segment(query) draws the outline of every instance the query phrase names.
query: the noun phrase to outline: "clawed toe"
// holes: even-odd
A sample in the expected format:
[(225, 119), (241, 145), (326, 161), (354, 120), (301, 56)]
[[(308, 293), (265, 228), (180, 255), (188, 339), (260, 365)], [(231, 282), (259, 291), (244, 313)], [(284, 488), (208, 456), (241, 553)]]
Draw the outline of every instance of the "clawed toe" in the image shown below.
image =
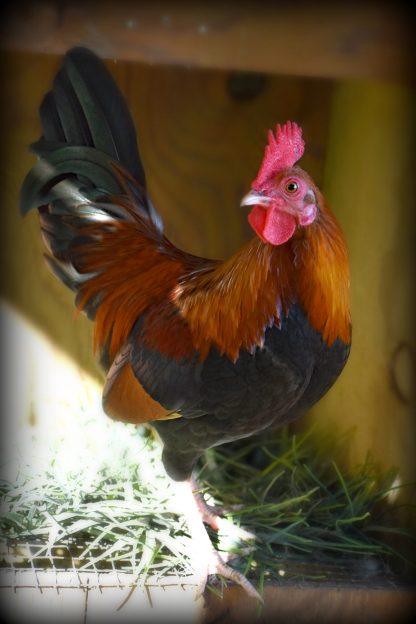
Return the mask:
[(204, 522), (211, 525), (211, 527), (232, 538), (245, 541), (255, 539), (254, 535), (246, 530), (236, 526), (230, 521), (214, 513), (195, 486), (195, 482), (188, 482), (176, 483), (178, 502), (180, 496), (181, 509), (186, 518), (190, 534), (195, 546), (191, 554), (191, 559), (199, 579), (196, 594), (197, 599), (205, 591), (208, 574), (219, 574), (224, 578), (240, 585), (248, 595), (263, 603), (263, 599), (254, 587), (243, 574), (230, 567), (226, 562), (233, 558), (232, 554), (226, 554), (222, 557), (213, 547), (206, 529)]
[(217, 574), (241, 586), (249, 596), (257, 600), (264, 605), (264, 601), (262, 597), (252, 584), (244, 575), (228, 565), (217, 551), (213, 550), (211, 562), (209, 568), (209, 574)]

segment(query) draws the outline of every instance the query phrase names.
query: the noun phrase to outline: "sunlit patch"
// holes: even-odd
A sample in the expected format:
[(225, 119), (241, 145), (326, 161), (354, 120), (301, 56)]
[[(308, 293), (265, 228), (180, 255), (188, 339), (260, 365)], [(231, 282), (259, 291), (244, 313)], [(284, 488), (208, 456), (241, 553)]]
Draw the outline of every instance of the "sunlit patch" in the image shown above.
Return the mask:
[(175, 301), (182, 296), (183, 288), (180, 284), (173, 288), (170, 294), (170, 297), (171, 301)]
[(135, 427), (111, 421), (104, 413), (101, 406), (102, 385), (81, 368), (29, 322), (6, 304), (1, 304), (1, 320), (4, 331), (8, 365), (3, 378), (5, 391), (3, 429), (1, 448), (3, 458), (1, 476), (13, 482), (22, 465), (26, 466), (28, 472), (34, 475), (48, 469), (52, 460), (54, 464), (54, 477), (66, 482), (82, 470), (85, 487), (96, 479), (97, 472), (109, 461), (115, 462), (119, 454), (131, 452), (137, 456), (141, 443), (133, 438), (131, 434)]
[(208, 505), (214, 507), (215, 507), (215, 501), (212, 495), (208, 492), (207, 491), (204, 495), (204, 498), (207, 504)]
[(221, 549), (228, 550), (235, 548), (241, 547), (242, 542), (245, 542), (255, 540), (255, 535), (252, 533), (242, 528), (225, 518), (220, 517), (217, 521), (219, 542)]
[(400, 489), (402, 485), (402, 478), (398, 474), (393, 481), (393, 482), (387, 495), (387, 499), (389, 503), (389, 504), (393, 504), (396, 502), (399, 495)]

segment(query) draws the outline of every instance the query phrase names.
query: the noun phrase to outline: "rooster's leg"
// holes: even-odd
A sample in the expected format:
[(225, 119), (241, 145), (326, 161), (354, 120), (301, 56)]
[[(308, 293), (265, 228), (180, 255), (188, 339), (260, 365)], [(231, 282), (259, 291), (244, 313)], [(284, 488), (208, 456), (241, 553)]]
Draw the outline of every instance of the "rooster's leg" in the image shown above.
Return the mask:
[[(200, 581), (198, 591), (198, 595), (202, 594), (206, 586), (207, 580), (209, 574), (218, 574), (229, 580), (239, 584), (246, 592), (250, 596), (262, 602), (262, 597), (244, 575), (230, 567), (219, 553), (215, 549), (212, 544), (204, 524), (204, 519), (211, 524), (210, 520), (214, 521), (214, 528), (222, 528), (222, 523), (227, 521), (220, 517), (216, 516), (214, 512), (209, 511), (209, 517), (206, 517), (204, 511), (201, 512), (198, 495), (195, 497), (193, 490), (193, 482), (190, 480), (181, 483), (177, 483), (178, 489), (178, 493), (181, 497), (181, 509), (186, 519), (191, 538), (195, 546), (192, 550), (191, 556), (193, 560), (194, 567), (199, 570), (200, 576)], [(246, 535), (250, 535), (246, 531)], [(216, 523), (220, 521), (219, 525)]]
[(221, 516), (221, 513), (230, 510), (238, 509), (240, 506), (237, 505), (223, 510), (211, 505), (207, 504), (201, 490), (200, 486), (195, 478), (191, 477), (189, 481), (198, 509), (204, 523), (209, 525), (215, 530), (222, 530), (233, 537), (244, 541), (249, 540), (254, 540), (256, 536), (252, 533), (235, 525), (231, 522)]

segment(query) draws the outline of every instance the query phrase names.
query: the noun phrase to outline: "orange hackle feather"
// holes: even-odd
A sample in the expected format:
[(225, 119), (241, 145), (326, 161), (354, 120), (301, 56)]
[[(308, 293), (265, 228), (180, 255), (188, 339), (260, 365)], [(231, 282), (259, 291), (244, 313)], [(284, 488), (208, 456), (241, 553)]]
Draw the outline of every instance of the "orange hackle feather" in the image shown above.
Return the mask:
[(279, 310), (287, 308), (294, 295), (289, 280), (289, 259), (284, 250), (265, 245), (257, 236), (229, 259), (215, 266), (191, 280), (182, 280), (174, 293), (174, 300), (189, 325), (193, 341), (202, 358), (206, 357), (211, 347), (215, 346), (221, 354), (226, 354), (234, 361), (238, 356), (240, 349), (252, 350), (256, 346), (263, 346), (265, 328), (281, 321)]
[(338, 338), (349, 344), (351, 337), (351, 325), (349, 305), (349, 270), (346, 244), (341, 230), (334, 217), (324, 205), (322, 197), (319, 193), (321, 209), (320, 220), (307, 228), (302, 228), (292, 240), (281, 246), (265, 245), (258, 237), (252, 240), (231, 258), (190, 282), (184, 280), (175, 292), (175, 299), (189, 325), (194, 344), (204, 359), (212, 345), (235, 361), (241, 349), (251, 350), (256, 346), (262, 347), (266, 328), (275, 323), (279, 324), (293, 302), (298, 301), (305, 311), (312, 326), (318, 331), (329, 346)]
[(334, 217), (323, 204), (323, 200), (321, 195), (321, 212), (319, 221), (304, 230), (305, 239), (303, 252), (300, 253), (304, 268), (297, 273), (297, 289), (299, 301), (305, 311), (312, 326), (318, 331), (330, 347), (338, 337), (347, 345), (351, 340), (350, 291), (350, 278), (348, 258), (346, 243), (342, 231)]
[(316, 222), (307, 228), (300, 228), (295, 236), (283, 246), (272, 246), (255, 237), (230, 258), (222, 262), (206, 260), (180, 252), (148, 224), (139, 219), (134, 222), (118, 222), (111, 225), (111, 230), (105, 232), (98, 226), (88, 226), (83, 234), (100, 236), (100, 244), (80, 246), (78, 256), (85, 271), (96, 273), (82, 286), (80, 304), (81, 309), (96, 296), (101, 297), (95, 319), (94, 346), (98, 349), (109, 343), (111, 358), (115, 355), (128, 338), (137, 319), (145, 312), (142, 334), (147, 346), (179, 360), (197, 351), (204, 360), (212, 346), (235, 361), (241, 349), (251, 350), (263, 344), (267, 327), (280, 323), (294, 302), (299, 302), (312, 325), (330, 346), (338, 337), (346, 343), (350, 341), (351, 334), (349, 304), (349, 272), (346, 246), (342, 232), (331, 212), (326, 208), (321, 193), (316, 189), (321, 211)]

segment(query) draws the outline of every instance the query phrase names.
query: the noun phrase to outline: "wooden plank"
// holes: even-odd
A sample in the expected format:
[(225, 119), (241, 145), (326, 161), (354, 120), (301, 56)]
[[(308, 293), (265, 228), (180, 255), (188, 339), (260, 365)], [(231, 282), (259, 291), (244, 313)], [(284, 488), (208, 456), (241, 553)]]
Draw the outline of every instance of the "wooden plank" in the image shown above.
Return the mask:
[(69, 621), (73, 624), (98, 624), (106, 622), (128, 623), (136, 621), (139, 613), (141, 622), (177, 622), (181, 624), (191, 624), (198, 621), (203, 605), (203, 598), (195, 599), (196, 587), (193, 577), (185, 577), (182, 581), (177, 577), (168, 577), (157, 580), (151, 578), (147, 579), (145, 584), (138, 583), (135, 575), (121, 572), (99, 573), (65, 571), (2, 569), (0, 573), (0, 598), (4, 614), (13, 615), (12, 621), (42, 623)]
[[(2, 607), (3, 621), (12, 622), (30, 622), (34, 624), (46, 624), (54, 622), (68, 622), (70, 615), (72, 624), (84, 624), (85, 620), (86, 594), (78, 585), (76, 575), (65, 575), (66, 579), (65, 586), (60, 581), (57, 572), (47, 572), (31, 570), (4, 569), (0, 570), (0, 599)], [(45, 574), (49, 579), (45, 582)]]
[(134, 622), (140, 613), (140, 621), (177, 623), (184, 624), (194, 622), (208, 623), (225, 621), (229, 624), (244, 624), (259, 621), (263, 624), (285, 623), (302, 624), (351, 624), (385, 624), (408, 621), (416, 606), (416, 596), (410, 587), (397, 587), (390, 583), (381, 583), (376, 587), (364, 585), (338, 584), (323, 586), (317, 583), (286, 583), (282, 586), (266, 585), (264, 593), (265, 604), (262, 608), (239, 587), (231, 586), (225, 588), (222, 599), (207, 590), (202, 597), (196, 600), (196, 586), (185, 577), (183, 585), (178, 578), (147, 579), (145, 584), (136, 586), (137, 578), (131, 574), (42, 571), (2, 570), (0, 576), (0, 596), (4, 614), (13, 614), (13, 621), (28, 621), (45, 623), (65, 620), (70, 615), (71, 622), (93, 624), (101, 622)]
[(151, 63), (269, 72), (287, 75), (340, 78), (360, 77), (402, 80), (412, 77), (412, 47), (409, 18), (400, 3), (306, 3), (235, 3), (144, 2), (136, 3), (123, 1), (115, 3), (89, 2), (65, 3), (44, 1), (9, 8), (3, 33), (3, 46), (15, 49), (60, 54), (73, 45), (80, 44), (90, 47), (103, 57)]
[[(315, 421), (332, 432), (351, 431), (347, 463), (352, 466), (364, 463), (369, 455), (385, 469), (396, 467), (398, 471), (396, 484), (414, 484), (416, 473), (416, 427), (414, 393), (415, 367), (415, 303), (414, 294), (415, 274), (414, 215), (414, 197), (400, 190), (406, 187), (414, 167), (414, 95), (412, 90), (396, 84), (348, 81), (337, 85), (333, 98), (332, 119), (324, 186), (326, 196), (331, 206), (335, 207), (348, 243), (351, 273), (351, 297), (353, 338), (350, 358), (340, 378), (330, 391), (298, 425), (304, 427)], [(401, 523), (415, 526), (415, 487), (409, 485), (396, 491), (395, 503), (410, 503), (400, 509)], [(405, 345), (408, 358), (398, 369), (395, 355), (400, 345)], [(403, 392), (402, 396), (397, 393), (397, 384), (392, 382), (392, 371)]]
[(249, 624), (257, 622), (264, 624), (336, 624), (387, 624), (410, 621), (416, 607), (416, 596), (411, 590), (401, 590), (385, 588), (379, 589), (370, 589), (362, 587), (323, 587), (315, 586), (293, 587), (282, 587), (270, 586), (265, 589), (265, 605), (262, 609), (238, 587), (228, 587), (222, 599), (212, 594), (206, 594), (205, 618), (202, 624), (217, 622), (227, 622), (227, 624)]

